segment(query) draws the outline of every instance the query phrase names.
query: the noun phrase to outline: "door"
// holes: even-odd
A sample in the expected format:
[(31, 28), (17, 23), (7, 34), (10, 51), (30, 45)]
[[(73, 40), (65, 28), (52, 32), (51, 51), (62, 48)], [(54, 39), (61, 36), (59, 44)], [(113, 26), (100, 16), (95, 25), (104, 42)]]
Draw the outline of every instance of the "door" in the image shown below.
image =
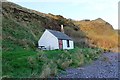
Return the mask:
[(67, 47), (70, 47), (70, 44), (68, 39), (67, 42)]
[(63, 49), (63, 44), (62, 40), (59, 40), (59, 49)]

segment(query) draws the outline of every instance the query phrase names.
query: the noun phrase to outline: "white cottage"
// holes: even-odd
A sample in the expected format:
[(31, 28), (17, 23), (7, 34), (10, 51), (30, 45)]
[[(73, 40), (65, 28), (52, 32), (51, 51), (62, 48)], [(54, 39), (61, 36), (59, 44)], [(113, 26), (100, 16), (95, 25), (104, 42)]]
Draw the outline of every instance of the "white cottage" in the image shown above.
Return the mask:
[(53, 30), (46, 29), (42, 36), (41, 37), (38, 42), (38, 48), (40, 48), (44, 47), (44, 49), (48, 50), (61, 49), (73, 49), (74, 48), (74, 44), (72, 39), (68, 36), (62, 32), (57, 31)]

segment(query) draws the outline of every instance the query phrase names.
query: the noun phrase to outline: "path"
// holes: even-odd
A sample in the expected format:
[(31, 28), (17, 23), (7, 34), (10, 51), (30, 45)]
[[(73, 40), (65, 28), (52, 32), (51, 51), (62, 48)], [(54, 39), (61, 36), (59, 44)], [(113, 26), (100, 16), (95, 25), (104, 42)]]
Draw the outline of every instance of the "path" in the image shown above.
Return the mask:
[(120, 65), (117, 64), (120, 63), (118, 60), (118, 53), (104, 53), (100, 58), (91, 64), (87, 66), (82, 67), (75, 69), (77, 68), (66, 69), (66, 74), (60, 74), (59, 77), (64, 78), (118, 78), (118, 66), (120, 69)]

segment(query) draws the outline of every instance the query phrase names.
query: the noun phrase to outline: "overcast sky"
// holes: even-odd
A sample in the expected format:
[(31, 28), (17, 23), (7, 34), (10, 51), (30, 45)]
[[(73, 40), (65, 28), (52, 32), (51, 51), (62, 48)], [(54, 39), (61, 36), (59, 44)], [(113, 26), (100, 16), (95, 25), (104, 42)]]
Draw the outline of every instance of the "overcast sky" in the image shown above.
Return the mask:
[(76, 20), (89, 19), (93, 20), (94, 19), (101, 18), (105, 20), (111, 24), (116, 30), (118, 27), (118, 4), (119, 0), (7, 0), (15, 3), (16, 3), (22, 6), (27, 8), (32, 9), (45, 13), (51, 13), (57, 15), (61, 15), (67, 18), (70, 18)]

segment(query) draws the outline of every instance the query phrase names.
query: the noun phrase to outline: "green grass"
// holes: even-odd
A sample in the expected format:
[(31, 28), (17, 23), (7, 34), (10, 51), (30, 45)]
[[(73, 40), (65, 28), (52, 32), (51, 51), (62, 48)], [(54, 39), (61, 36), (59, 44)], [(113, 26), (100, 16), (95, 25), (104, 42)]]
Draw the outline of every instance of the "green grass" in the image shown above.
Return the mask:
[(35, 39), (36, 36), (38, 40), (38, 36), (43, 33), (41, 31), (39, 35), (34, 34), (38, 31), (35, 31), (33, 28), (29, 29), (27, 27), (33, 27), (31, 26), (37, 27), (36, 24), (32, 24), (26, 27), (26, 26), (25, 25), (21, 25), (15, 21), (11, 19), (8, 19), (3, 17), (3, 21), (7, 23), (4, 23), (3, 25), (3, 29), (2, 49), (2, 69), (3, 71), (2, 76), (5, 77), (21, 78), (22, 77), (44, 77), (55, 76), (60, 72), (64, 70), (69, 67), (78, 67), (89, 63), (98, 58), (100, 54), (100, 50), (96, 48), (92, 49), (90, 48), (86, 48), (76, 47), (75, 49), (71, 50), (59, 50), (45, 51), (41, 51), (37, 49), (36, 49), (35, 45), (37, 41)]
[[(79, 27), (75, 26), (73, 23), (69, 22), (60, 16), (55, 16), (59, 18), (61, 18), (57, 20), (55, 20), (46, 16), (46, 18), (39, 15), (33, 14), (27, 14), (21, 11), (22, 7), (19, 11), (23, 13), (18, 14), (18, 12), (16, 13), (9, 12), (9, 8), (10, 6), (11, 8), (12, 4), (8, 7), (5, 7), (5, 3), (4, 2), (3, 10), (4, 15), (2, 17), (2, 22), (4, 22), (2, 25), (2, 69), (2, 76), (4, 77), (8, 77), (19, 78), (23, 77), (27, 78), (32, 77), (44, 77), (55, 76), (60, 72), (64, 70), (69, 67), (78, 67), (91, 62), (99, 57), (100, 53), (101, 53), (99, 49), (96, 48), (96, 49), (76, 47), (75, 49), (71, 50), (59, 50), (45, 51), (41, 51), (37, 49), (35, 47), (38, 40), (42, 34), (45, 28), (53, 29), (55, 30), (59, 30), (59, 27), (55, 27), (60, 25), (62, 20), (63, 25), (66, 25), (67, 27), (65, 29), (66, 34), (70, 34), (69, 36), (74, 38), (80, 38), (78, 37), (84, 38), (85, 36), (86, 35), (81, 32), (79, 32)], [(28, 20), (30, 21), (25, 21), (22, 19), (26, 17), (24, 16), (28, 17)], [(12, 10), (10, 10), (10, 11), (14, 11)], [(76, 43), (78, 44), (77, 46), (80, 44)], [(13, 8), (15, 7), (14, 5)], [(81, 45), (84, 46), (86, 45)]]
[[(69, 67), (77, 67), (81, 66), (85, 64), (87, 64), (95, 59), (96, 59), (96, 55), (98, 59), (98, 57), (100, 54), (100, 50), (96, 48), (97, 49), (85, 48), (80, 48), (76, 47), (75, 49), (71, 50), (59, 50), (45, 51), (35, 50), (37, 51), (30, 50), (26, 50), (22, 49), (13, 51), (9, 51), (3, 52), (2, 58), (3, 58), (2, 62), (3, 74), (4, 77), (19, 77), (17, 78), (24, 77), (45, 77), (54, 76), (58, 74), (60, 72)], [(47, 69), (47, 73), (46, 71)]]
[(29, 51), (22, 49), (18, 50), (8, 52), (10, 51), (8, 51), (4, 52), (3, 50), (2, 61), (2, 65), (3, 75), (9, 75), (10, 77), (14, 77), (12, 76), (17, 77), (23, 77), (26, 76), (24, 77), (28, 76), (28, 72), (30, 72), (30, 70), (29, 65), (27, 60), (28, 56), (33, 56), (37, 53), (36, 52), (29, 50)]

